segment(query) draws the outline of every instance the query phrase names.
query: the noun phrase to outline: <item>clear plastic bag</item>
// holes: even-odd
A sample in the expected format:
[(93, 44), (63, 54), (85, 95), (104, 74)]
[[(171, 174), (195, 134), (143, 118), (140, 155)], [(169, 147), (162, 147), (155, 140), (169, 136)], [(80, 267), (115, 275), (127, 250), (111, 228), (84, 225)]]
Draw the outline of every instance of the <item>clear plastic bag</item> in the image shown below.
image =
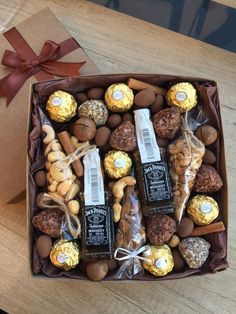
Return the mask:
[(115, 275), (115, 279), (124, 279), (128, 278), (130, 279), (139, 274), (143, 272), (143, 269), (140, 261), (142, 258), (139, 254), (144, 251), (143, 247), (146, 242), (146, 237), (145, 230), (144, 226), (142, 222), (142, 213), (140, 207), (140, 203), (135, 192), (133, 185), (126, 188), (122, 206), (121, 217), (118, 228), (117, 232), (116, 241), (116, 247), (115, 258), (119, 261), (124, 261)]
[(197, 117), (194, 119), (192, 115), (190, 117), (186, 112), (185, 117), (181, 117), (181, 125), (182, 135), (173, 142), (168, 146), (168, 150), (170, 155), (169, 159), (170, 171), (169, 171), (173, 184), (173, 197), (175, 212), (175, 216), (178, 223), (181, 221), (182, 217), (194, 183), (196, 176), (197, 172), (202, 164), (202, 159), (204, 155), (205, 151), (205, 147), (201, 141), (193, 134), (193, 130), (200, 125), (206, 120), (202, 114), (201, 109), (198, 113)]

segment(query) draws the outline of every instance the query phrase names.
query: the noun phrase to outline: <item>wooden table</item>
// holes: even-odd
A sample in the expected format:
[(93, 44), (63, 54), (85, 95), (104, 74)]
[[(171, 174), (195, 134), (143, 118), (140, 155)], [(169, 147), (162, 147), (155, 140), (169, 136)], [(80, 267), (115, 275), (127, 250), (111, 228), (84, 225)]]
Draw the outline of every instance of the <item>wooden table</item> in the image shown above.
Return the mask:
[(132, 313), (234, 313), (236, 305), (235, 297), (236, 293), (236, 196), (236, 166), (235, 159), (236, 153), (234, 136), (236, 131), (236, 106), (235, 97), (236, 75), (236, 54), (231, 53), (147, 23), (80, 0), (27, 0), (11, 0), (7, 5), (5, 0), (0, 0), (0, 27), (2, 31), (15, 25), (44, 7), (49, 6), (55, 13), (75, 38), (77, 38), (86, 51), (104, 73), (135, 72), (178, 74), (208, 78), (218, 81), (221, 99), (227, 157), (229, 189), (229, 256), (230, 268), (226, 271), (212, 275), (165, 282), (115, 282), (97, 283), (66, 280), (31, 279), (28, 274), (27, 265), (28, 261), (25, 200), (15, 205), (8, 205), (0, 209), (0, 308), (12, 313)]

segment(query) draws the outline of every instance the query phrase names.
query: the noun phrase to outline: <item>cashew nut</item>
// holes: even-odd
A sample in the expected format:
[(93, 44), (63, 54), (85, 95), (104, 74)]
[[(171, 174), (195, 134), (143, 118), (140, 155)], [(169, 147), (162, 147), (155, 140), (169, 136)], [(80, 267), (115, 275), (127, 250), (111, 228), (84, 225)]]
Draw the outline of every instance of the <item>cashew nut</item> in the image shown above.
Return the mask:
[(49, 171), (51, 167), (52, 163), (50, 161), (46, 161), (45, 164), (45, 168)]
[(62, 182), (72, 177), (73, 174), (71, 169), (68, 167), (64, 168), (66, 169), (61, 169), (58, 164), (57, 162), (56, 162), (52, 164), (49, 170), (52, 177), (55, 181)]
[(65, 180), (66, 181), (60, 183), (57, 188), (57, 191), (60, 195), (65, 196), (70, 188), (73, 182), (72, 179), (69, 179)]
[(73, 199), (80, 191), (80, 186), (76, 183), (74, 182), (70, 187), (70, 188), (67, 193), (65, 197), (65, 201), (67, 202)]
[(46, 132), (46, 135), (44, 139), (43, 138), (43, 143), (47, 145), (48, 144), (54, 140), (55, 138), (55, 132), (53, 128), (51, 127), (53, 126), (48, 125), (44, 125), (42, 126), (42, 130), (45, 134)]
[(48, 157), (48, 161), (53, 162), (60, 160), (61, 160), (66, 157), (65, 153), (61, 151), (54, 151), (49, 153), (47, 159)]
[(113, 186), (112, 191), (113, 195), (115, 198), (115, 203), (113, 204), (114, 220), (116, 222), (118, 222), (120, 220), (120, 216), (122, 207), (120, 203), (124, 195), (124, 188), (128, 185), (135, 185), (136, 183), (136, 181), (134, 177), (130, 176), (126, 176), (118, 180)]
[(75, 149), (80, 148), (82, 145), (90, 143), (88, 141), (84, 142), (78, 142), (78, 139), (76, 137), (72, 136), (71, 137), (70, 139), (72, 144), (74, 148)]
[(78, 201), (76, 200), (70, 200), (67, 205), (69, 209), (72, 214), (77, 215), (79, 213), (80, 205)]
[(56, 142), (54, 142), (51, 146), (52, 151), (62, 151), (62, 147), (60, 143)]
[(48, 191), (53, 192), (55, 192), (57, 189), (57, 187), (59, 183), (56, 181), (52, 181), (50, 185), (48, 187)]

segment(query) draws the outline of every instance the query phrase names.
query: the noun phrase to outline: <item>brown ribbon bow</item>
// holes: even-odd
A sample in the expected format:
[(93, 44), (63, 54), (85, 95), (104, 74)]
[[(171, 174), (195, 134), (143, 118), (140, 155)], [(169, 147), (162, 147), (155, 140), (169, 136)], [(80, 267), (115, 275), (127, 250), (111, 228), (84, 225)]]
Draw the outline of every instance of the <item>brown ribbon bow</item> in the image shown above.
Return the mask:
[[(13, 71), (8, 75), (0, 80), (0, 97), (7, 97), (7, 106), (14, 97), (18, 91), (23, 85), (27, 79), (38, 72), (42, 72), (58, 76), (77, 76), (79, 68), (87, 62), (82, 62), (75, 63), (71, 62), (60, 62), (56, 61), (64, 55), (69, 52), (80, 47), (78, 43), (72, 38), (71, 38), (59, 44), (58, 44), (50, 40), (46, 41), (39, 56), (31, 53), (30, 57), (26, 55), (19, 52), (15, 52), (7, 50), (4, 53), (2, 61), (2, 64), (7, 66), (13, 68)], [(16, 28), (13, 32), (16, 33)], [(19, 36), (19, 33), (16, 35)]]

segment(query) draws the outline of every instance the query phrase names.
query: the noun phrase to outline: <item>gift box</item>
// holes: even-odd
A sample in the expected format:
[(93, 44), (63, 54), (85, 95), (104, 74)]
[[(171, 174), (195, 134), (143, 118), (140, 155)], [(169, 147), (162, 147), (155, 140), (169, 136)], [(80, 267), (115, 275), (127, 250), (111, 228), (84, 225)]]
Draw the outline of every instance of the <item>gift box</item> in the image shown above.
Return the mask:
[[(0, 69), (0, 96), (6, 96), (0, 98), (0, 110), (1, 118), (0, 131), (1, 135), (0, 148), (1, 152), (0, 159), (1, 174), (0, 185), (0, 204), (4, 204), (14, 198), (25, 190), (25, 171), (26, 167), (25, 158), (25, 152), (27, 145), (27, 122), (29, 86), (38, 80), (52, 79), (61, 73), (52, 68), (59, 65), (55, 62), (69, 62), (74, 64), (69, 65), (67, 63), (64, 75), (69, 76), (68, 68), (73, 70), (72, 75), (83, 74), (96, 74), (100, 72), (96, 66), (76, 41), (63, 26), (52, 12), (46, 8), (17, 26), (1, 35), (0, 46), (0, 55), (4, 57)], [(76, 63), (86, 62), (80, 69), (79, 74), (77, 71)], [(47, 63), (47, 58), (53, 59), (53, 62)], [(51, 49), (56, 51), (55, 56), (53, 51)], [(38, 65), (37, 62), (43, 62)]]
[[(35, 184), (34, 175), (38, 170), (43, 168), (45, 160), (43, 150), (43, 143), (41, 126), (39, 108), (47, 115), (45, 108), (48, 97), (54, 92), (58, 90), (62, 90), (72, 94), (76, 97), (80, 92), (86, 92), (93, 87), (101, 87), (105, 89), (115, 83), (126, 83), (130, 77), (166, 89), (178, 82), (190, 82), (196, 87), (198, 95), (198, 104), (200, 104), (204, 113), (208, 119), (207, 123), (214, 127), (218, 130), (218, 137), (215, 143), (210, 146), (211, 150), (216, 154), (216, 161), (214, 165), (223, 180), (223, 188), (214, 194), (214, 199), (218, 202), (220, 213), (218, 219), (224, 223), (225, 231), (211, 233), (203, 236), (211, 245), (209, 257), (202, 267), (196, 269), (192, 269), (186, 266), (184, 270), (180, 271), (173, 271), (166, 276), (162, 277), (156, 277), (145, 271), (144, 274), (139, 275), (134, 279), (141, 280), (166, 280), (170, 279), (181, 278), (192, 275), (199, 275), (216, 272), (227, 268), (227, 226), (228, 208), (227, 183), (224, 144), (224, 139), (222, 125), (218, 92), (217, 85), (215, 81), (198, 78), (151, 74), (115, 74), (111, 75), (99, 75), (76, 77), (54, 80), (50, 80), (33, 84), (31, 91), (29, 122), (28, 132), (29, 136), (28, 149), (28, 198), (27, 196), (28, 208), (29, 242), (31, 275), (42, 275), (50, 277), (59, 277), (64, 276), (72, 278), (81, 279), (86, 278), (83, 263), (76, 268), (69, 271), (54, 267), (49, 258), (40, 258), (35, 247), (35, 242), (37, 238), (41, 233), (35, 230), (32, 226), (32, 217), (40, 211), (35, 202), (36, 195), (41, 191)], [(105, 280), (114, 280), (114, 271), (110, 271)], [(56, 126), (56, 133), (66, 128), (63, 123)]]

